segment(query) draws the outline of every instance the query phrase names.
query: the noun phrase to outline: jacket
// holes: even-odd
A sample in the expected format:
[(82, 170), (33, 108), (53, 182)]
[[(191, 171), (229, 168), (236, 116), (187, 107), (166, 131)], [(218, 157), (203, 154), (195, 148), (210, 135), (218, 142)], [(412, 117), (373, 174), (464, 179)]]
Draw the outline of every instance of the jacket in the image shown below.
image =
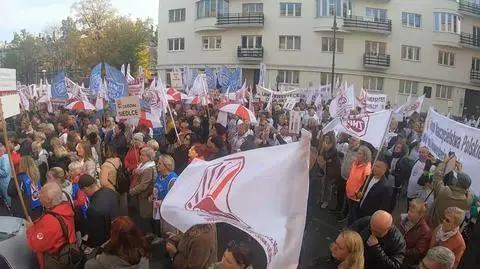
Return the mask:
[(331, 149), (325, 152), (324, 151), (323, 157), (326, 163), (325, 174), (326, 178), (331, 182), (336, 182), (340, 180), (344, 182), (344, 180), (341, 176), (341, 169), (340, 162), (338, 158), (337, 149), (333, 146)]
[[(388, 178), (383, 176), (377, 183), (373, 185), (369, 191), (363, 199), (360, 206), (360, 217), (367, 216), (371, 216), (375, 211), (380, 210), (390, 211), (391, 195), (392, 197), (393, 190), (387, 182)], [(364, 192), (373, 178), (371, 175), (365, 182), (363, 188)]]
[(348, 149), (344, 156), (343, 161), (341, 165), (341, 176), (346, 180), (348, 179), (352, 165), (355, 160), (356, 156), (356, 153), (358, 149), (352, 149), (348, 148)]
[[(32, 227), (27, 228), (26, 235), (27, 242), (30, 248), (36, 253), (41, 269), (44, 269), (44, 264), (43, 253), (54, 253), (58, 252), (65, 242), (64, 241), (61, 225), (57, 219), (50, 214), (44, 214), (36, 221)], [(76, 240), (74, 222), (74, 214), (70, 204), (64, 202), (51, 209), (51, 211), (60, 215), (63, 219), (67, 227), (69, 242), (71, 244), (75, 244)]]
[(124, 167), (130, 172), (134, 170), (140, 163), (141, 162), (140, 157), (140, 149), (138, 149), (134, 146), (132, 146), (128, 151), (126, 155), (125, 156), (124, 163)]
[(184, 233), (181, 237), (176, 249), (178, 250), (173, 262), (173, 269), (206, 269), (215, 262), (217, 261), (217, 248), (216, 229), (215, 224), (203, 224), (199, 225), (195, 225)]
[(0, 192), (2, 195), (6, 204), (9, 206), (11, 201), (10, 198), (7, 194), (8, 187), (11, 177), (11, 170), (9, 160), (9, 158), (7, 154), (3, 154), (0, 158)]
[(117, 218), (119, 214), (119, 210), (117, 193), (108, 188), (102, 187), (91, 196), (89, 206), (87, 210), (87, 220), (84, 224), (86, 234), (88, 234), (87, 246), (92, 247), (98, 247), (105, 243), (110, 237), (111, 222)]
[(152, 218), (153, 214), (153, 203), (149, 199), (153, 192), (154, 182), (157, 176), (155, 167), (151, 167), (144, 169), (137, 175), (139, 179), (137, 184), (133, 187), (131, 187), (129, 192), (131, 196), (136, 196), (139, 213), (142, 218)]
[(442, 219), (444, 216), (444, 212), (446, 208), (454, 206), (466, 211), (470, 211), (470, 206), (473, 199), (472, 195), (467, 191), (459, 187), (455, 186), (444, 186), (443, 179), (444, 163), (440, 163), (437, 167), (432, 177), (434, 194), (435, 198), (434, 202), (429, 212), (428, 223), (430, 227), (436, 227), (440, 224)]
[(425, 218), (421, 219), (417, 224), (408, 230), (405, 229), (405, 225), (407, 221), (406, 215), (404, 218), (399, 221), (397, 226), (398, 228), (404, 236), (406, 244), (406, 250), (404, 263), (404, 268), (409, 268), (408, 266), (418, 265), (425, 255), (430, 247), (430, 242), (432, 234), (430, 228), (426, 222)]
[(346, 184), (346, 196), (350, 199), (358, 202), (360, 200), (356, 196), (359, 191), (361, 191), (361, 187), (364, 185), (366, 178), (370, 175), (371, 171), (371, 162), (359, 164), (355, 161), (352, 165)]
[(114, 269), (118, 268), (127, 269), (149, 269), (149, 260), (146, 258), (142, 258), (138, 264), (134, 265), (129, 264), (129, 263), (117, 256), (103, 253), (98, 255), (94, 259), (90, 259), (85, 265), (85, 269)]
[(370, 217), (363, 217), (353, 223), (351, 229), (359, 233), (364, 244), (365, 269), (400, 269), (404, 260), (406, 249), (406, 244), (402, 234), (393, 224), (389, 232), (382, 238), (378, 238), (379, 244), (369, 247), (367, 241), (371, 234), (370, 227)]
[(436, 236), (437, 233), (440, 227), (439, 225), (433, 232), (432, 235), (430, 243), (430, 248), (432, 248), (436, 246), (441, 246), (445, 247), (449, 249), (454, 253), (455, 257), (455, 261), (454, 265), (451, 269), (456, 269), (457, 268), (466, 248), (465, 242), (460, 232), (458, 232), (446, 241), (437, 243)]

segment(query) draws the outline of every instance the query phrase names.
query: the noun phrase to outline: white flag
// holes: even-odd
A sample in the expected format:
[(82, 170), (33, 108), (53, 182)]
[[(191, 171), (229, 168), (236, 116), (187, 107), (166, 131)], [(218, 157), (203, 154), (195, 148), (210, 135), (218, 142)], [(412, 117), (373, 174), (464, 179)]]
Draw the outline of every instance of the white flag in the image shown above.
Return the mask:
[(322, 132), (326, 133), (333, 130), (346, 133), (369, 143), (376, 148), (381, 148), (383, 138), (386, 131), (389, 127), (389, 123), (392, 112), (390, 109), (370, 114), (352, 115), (344, 118), (335, 118), (323, 128)]
[(330, 104), (329, 110), (331, 117), (336, 118), (340, 117), (344, 117), (350, 114), (350, 112), (354, 107), (355, 103), (354, 90), (353, 85), (348, 86), (347, 82), (344, 81), (337, 94)]
[[(308, 191), (308, 167), (310, 151), (310, 133), (302, 129), (302, 135), (300, 142), (236, 153), (211, 161), (194, 161), (184, 170), (162, 203), (161, 208), (161, 214), (167, 222), (184, 232), (194, 225), (199, 224), (224, 222), (243, 230), (255, 239), (263, 248), (267, 256), (268, 269), (297, 269), (305, 222)], [(249, 198), (245, 199), (246, 192)], [(289, 180), (295, 179), (294, 183)]]

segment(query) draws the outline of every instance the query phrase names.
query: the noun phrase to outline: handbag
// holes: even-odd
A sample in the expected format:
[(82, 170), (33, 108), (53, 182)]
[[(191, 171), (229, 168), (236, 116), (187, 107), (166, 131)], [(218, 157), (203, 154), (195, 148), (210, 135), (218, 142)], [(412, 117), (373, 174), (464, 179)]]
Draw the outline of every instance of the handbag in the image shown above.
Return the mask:
[(68, 232), (68, 228), (65, 223), (62, 217), (58, 214), (51, 211), (47, 211), (46, 213), (51, 215), (57, 219), (61, 226), (64, 239), (64, 244), (62, 245), (57, 253), (44, 253), (44, 259), (45, 269), (83, 269), (86, 261), (85, 257), (83, 252), (77, 248), (74, 244), (69, 244)]

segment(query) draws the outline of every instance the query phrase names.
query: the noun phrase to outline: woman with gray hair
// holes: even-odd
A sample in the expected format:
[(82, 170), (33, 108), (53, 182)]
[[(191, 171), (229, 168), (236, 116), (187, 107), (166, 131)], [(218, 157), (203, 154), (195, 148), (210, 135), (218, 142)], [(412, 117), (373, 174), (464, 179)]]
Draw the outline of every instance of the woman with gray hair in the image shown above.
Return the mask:
[(439, 246), (429, 249), (426, 255), (420, 263), (419, 265), (419, 269), (452, 269), (455, 261), (455, 256), (453, 252), (447, 248), (440, 246)]
[[(131, 187), (129, 193), (132, 196), (137, 200), (137, 208), (141, 218), (145, 221), (141, 226), (141, 227), (146, 234), (149, 230), (149, 233), (150, 238), (153, 234), (152, 232), (154, 227), (153, 216), (153, 208), (152, 201), (153, 200), (149, 199), (153, 192), (153, 186), (154, 180), (157, 175), (155, 161), (154, 163), (155, 154), (154, 150), (148, 147), (146, 147), (140, 150), (140, 163), (137, 167), (133, 172), (133, 176), (137, 177), (137, 184)], [(148, 222), (150, 222), (151, 230), (148, 227)]]
[(465, 211), (457, 207), (450, 207), (445, 210), (444, 217), (441, 224), (437, 227), (432, 234), (432, 238), (430, 242), (430, 248), (434, 247), (439, 246), (445, 247), (449, 249), (454, 253), (455, 257), (455, 262), (452, 268), (456, 269), (462, 257), (466, 247), (464, 240), (460, 232), (460, 226), (463, 221), (465, 217)]

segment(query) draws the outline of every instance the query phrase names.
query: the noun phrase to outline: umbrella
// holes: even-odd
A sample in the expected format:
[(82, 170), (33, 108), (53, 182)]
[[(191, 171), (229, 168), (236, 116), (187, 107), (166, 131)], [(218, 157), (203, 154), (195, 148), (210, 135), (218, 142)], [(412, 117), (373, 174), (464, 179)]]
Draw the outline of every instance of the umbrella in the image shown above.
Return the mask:
[(257, 120), (253, 112), (244, 106), (240, 104), (227, 104), (219, 108), (219, 110), (233, 114), (237, 116), (243, 120), (247, 120), (251, 122), (251, 123), (255, 123), (258, 121)]
[(65, 107), (66, 109), (77, 110), (96, 110), (95, 106), (92, 104), (88, 102), (84, 101), (76, 101), (69, 104)]
[[(167, 96), (167, 100), (179, 101), (181, 100), (188, 99), (188, 96), (185, 94), (180, 92), (173, 88), (168, 88), (166, 92)], [(168, 98), (171, 97), (172, 99)]]

